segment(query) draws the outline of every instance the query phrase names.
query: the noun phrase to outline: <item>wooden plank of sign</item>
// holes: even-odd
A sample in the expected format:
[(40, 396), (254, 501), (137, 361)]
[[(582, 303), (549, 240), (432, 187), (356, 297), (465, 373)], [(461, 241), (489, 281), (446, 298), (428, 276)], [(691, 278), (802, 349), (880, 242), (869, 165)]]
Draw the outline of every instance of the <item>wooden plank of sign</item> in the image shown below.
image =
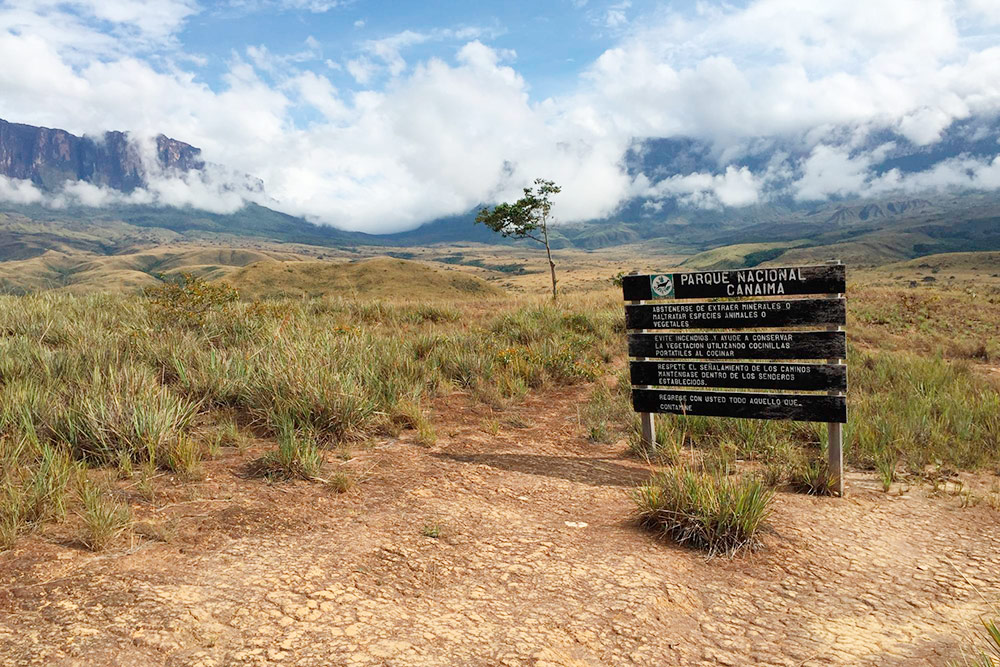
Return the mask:
[(800, 299), (647, 304), (639, 305), (626, 305), (626, 328), (631, 329), (699, 329), (760, 328), (846, 323), (846, 307), (844, 298), (827, 299)]
[(799, 394), (695, 391), (667, 389), (632, 389), (633, 409), (638, 412), (666, 413), (702, 416), (792, 420), (822, 422), (847, 423), (846, 397), (842, 396)]
[(672, 333), (628, 334), (628, 353), (630, 357), (665, 359), (754, 359), (841, 359), (846, 357), (846, 333), (826, 331), (800, 332), (786, 332)]
[(630, 365), (631, 383), (635, 385), (655, 386), (741, 388), (813, 391), (828, 390), (847, 391), (846, 365), (742, 362), (715, 362), (631, 361)]
[(748, 297), (843, 293), (846, 289), (846, 270), (843, 264), (801, 267), (760, 267), (736, 270), (633, 275), (627, 275), (622, 277), (623, 293), (625, 301), (641, 300), (734, 297)]

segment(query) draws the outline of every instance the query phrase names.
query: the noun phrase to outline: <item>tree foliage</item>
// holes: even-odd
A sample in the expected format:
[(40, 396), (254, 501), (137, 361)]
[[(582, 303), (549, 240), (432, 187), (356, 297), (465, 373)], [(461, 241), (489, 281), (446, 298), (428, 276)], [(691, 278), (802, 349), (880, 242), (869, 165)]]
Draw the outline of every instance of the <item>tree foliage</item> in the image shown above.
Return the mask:
[(553, 300), (556, 298), (556, 285), (555, 266), (552, 259), (547, 227), (550, 220), (552, 205), (551, 196), (560, 192), (561, 188), (552, 181), (540, 178), (534, 180), (534, 188), (523, 188), (524, 196), (512, 203), (501, 203), (491, 209), (485, 208), (481, 209), (476, 218), (476, 223), (481, 223), (503, 236), (521, 239), (527, 238), (543, 244), (546, 250), (551, 272)]

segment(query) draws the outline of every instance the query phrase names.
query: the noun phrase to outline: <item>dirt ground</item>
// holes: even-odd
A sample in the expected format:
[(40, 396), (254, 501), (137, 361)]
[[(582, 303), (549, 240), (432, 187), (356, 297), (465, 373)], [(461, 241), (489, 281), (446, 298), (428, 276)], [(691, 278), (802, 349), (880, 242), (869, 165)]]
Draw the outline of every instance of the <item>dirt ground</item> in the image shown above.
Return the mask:
[(925, 486), (887, 496), (870, 475), (851, 474), (846, 500), (779, 493), (763, 550), (745, 558), (708, 560), (700, 553), (657, 540), (631, 524), (628, 489), (650, 474), (644, 464), (624, 456), (624, 446), (588, 443), (577, 415), (591, 388), (580, 386), (537, 395), (485, 422), (489, 411), (458, 394), (437, 401), (437, 444), (420, 447), (407, 432), (344, 461), (330, 452), (330, 464), (366, 473), (367, 480), (346, 495), (306, 482), (270, 484), (241, 477), (243, 457), (233, 454), (208, 463), (201, 483), (162, 482), (164, 489), (154, 503), (136, 501), (137, 535), (127, 544), (98, 555), (79, 548), (66, 526), (28, 537), (0, 557), (0, 665), (230, 665), (278, 663), (312, 665), (940, 665), (957, 658), (1000, 589), (1000, 514), (983, 504), (963, 508), (956, 496), (935, 495)]

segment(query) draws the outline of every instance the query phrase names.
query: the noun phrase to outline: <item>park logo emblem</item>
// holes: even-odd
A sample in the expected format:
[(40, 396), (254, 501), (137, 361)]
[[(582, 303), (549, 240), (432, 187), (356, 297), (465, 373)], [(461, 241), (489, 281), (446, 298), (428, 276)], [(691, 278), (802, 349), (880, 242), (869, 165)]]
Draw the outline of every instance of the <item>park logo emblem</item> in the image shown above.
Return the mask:
[(661, 274), (650, 276), (650, 280), (651, 292), (654, 298), (671, 298), (675, 297), (673, 280), (671, 275)]

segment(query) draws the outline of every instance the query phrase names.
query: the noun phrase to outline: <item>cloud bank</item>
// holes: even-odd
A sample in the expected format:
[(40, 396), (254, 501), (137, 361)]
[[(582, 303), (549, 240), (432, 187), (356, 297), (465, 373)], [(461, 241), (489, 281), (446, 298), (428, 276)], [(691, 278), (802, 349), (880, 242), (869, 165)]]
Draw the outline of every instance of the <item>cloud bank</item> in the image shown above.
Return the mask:
[[(663, 8), (641, 14), (625, 1), (589, 8), (616, 41), (584, 69), (563, 95), (536, 100), (513, 52), (490, 45), (496, 30), (466, 26), (406, 31), (359, 43), (352, 56), (335, 61), (323, 56), (322, 36), (309, 36), (295, 49), (280, 51), (261, 43), (230, 53), (220, 83), (209, 86), (198, 73), (206, 57), (183, 48), (183, 25), (208, 10), (191, 0), (163, 0), (154, 4), (129, 0), (7, 0), (0, 5), (0, 62), (31, 62), (31, 67), (0, 67), (0, 118), (85, 133), (122, 128), (143, 137), (163, 133), (202, 148), (205, 159), (263, 179), (271, 207), (348, 229), (388, 233), (516, 195), (537, 176), (553, 179), (563, 187), (555, 209), (563, 221), (604, 217), (635, 195), (709, 208), (749, 205), (784, 195), (804, 202), (831, 197), (958, 187), (996, 189), (1000, 168), (993, 158), (957, 157), (915, 173), (875, 170), (885, 146), (868, 147), (872, 136), (887, 129), (916, 146), (933, 146), (956, 121), (1000, 114), (1000, 4), (981, 0), (845, 0), (835, 3), (758, 0), (739, 6), (704, 1), (685, 13)], [(198, 176), (158, 175), (147, 189), (126, 197), (227, 212), (260, 195), (249, 188), (227, 185), (224, 173)], [(625, 156), (637, 137), (691, 137), (709, 146), (713, 168), (673, 174), (636, 173), (625, 168)], [(336, 11), (337, 2), (232, 3), (256, 11)], [(127, 196), (72, 183), (61, 194), (65, 201), (108, 203)], [(774, 137), (793, 148), (761, 165), (748, 165), (743, 158)], [(29, 203), (42, 196), (32, 185), (0, 180), (0, 198)], [(413, 50), (431, 45), (437, 55), (410, 57)], [(350, 86), (332, 74), (348, 72)]]

